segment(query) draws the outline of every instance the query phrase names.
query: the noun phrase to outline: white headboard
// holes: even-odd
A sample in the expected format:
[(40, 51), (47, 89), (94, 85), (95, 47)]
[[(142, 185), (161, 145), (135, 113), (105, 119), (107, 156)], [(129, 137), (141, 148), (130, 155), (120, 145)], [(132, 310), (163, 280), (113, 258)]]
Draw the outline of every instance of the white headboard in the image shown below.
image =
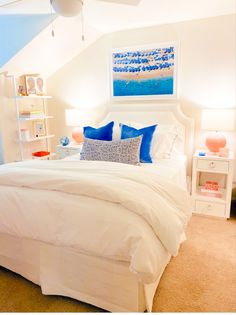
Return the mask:
[(190, 163), (193, 152), (194, 128), (194, 123), (192, 119), (183, 114), (179, 104), (174, 103), (152, 104), (122, 104), (117, 105), (113, 105), (110, 110), (103, 122), (104, 123), (111, 121), (119, 122), (124, 123), (134, 122), (146, 124), (166, 124), (175, 125), (181, 130), (184, 137), (183, 153), (188, 157), (188, 174), (190, 174), (191, 167)]

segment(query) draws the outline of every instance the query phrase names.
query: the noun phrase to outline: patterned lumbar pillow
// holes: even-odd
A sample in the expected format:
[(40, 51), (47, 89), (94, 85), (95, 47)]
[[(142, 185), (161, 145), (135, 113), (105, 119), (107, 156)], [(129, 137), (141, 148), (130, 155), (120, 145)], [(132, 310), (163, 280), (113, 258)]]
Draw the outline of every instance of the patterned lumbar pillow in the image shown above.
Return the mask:
[(121, 140), (107, 141), (97, 140), (85, 138), (84, 141), (81, 153), (81, 160), (86, 160), (107, 161), (116, 162), (130, 164), (134, 164), (134, 165), (139, 163), (140, 153), (140, 148), (142, 139), (142, 135), (137, 137)]

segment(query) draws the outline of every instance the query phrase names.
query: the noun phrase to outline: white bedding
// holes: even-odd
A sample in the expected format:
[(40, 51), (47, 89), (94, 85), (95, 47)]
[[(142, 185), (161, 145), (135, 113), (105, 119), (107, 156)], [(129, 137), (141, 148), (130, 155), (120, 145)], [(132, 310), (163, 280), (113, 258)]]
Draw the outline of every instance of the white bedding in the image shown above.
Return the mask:
[(167, 159), (153, 159), (153, 163), (143, 163), (140, 165), (148, 171), (149, 171), (165, 178), (171, 181), (180, 187), (187, 189), (186, 174), (186, 169), (187, 157), (184, 155), (180, 155)]
[[(179, 154), (167, 159), (153, 159), (153, 163), (140, 163), (139, 166), (146, 169), (148, 171), (156, 174), (160, 176), (164, 177), (179, 186), (183, 188), (187, 189), (186, 174), (187, 155)], [(80, 159), (80, 153), (65, 158), (64, 160), (71, 161), (79, 161)]]
[(0, 171), (0, 232), (21, 237), (38, 240), (55, 245), (66, 246), (91, 255), (122, 261), (130, 261), (130, 270), (138, 275), (140, 280), (144, 283), (151, 283), (155, 281), (159, 273), (159, 261), (162, 251), (166, 251), (173, 255), (177, 255), (182, 236), (187, 222), (191, 214), (191, 204), (190, 197), (184, 189), (178, 187), (169, 181), (138, 166), (132, 166), (123, 164), (104, 162), (72, 161), (29, 161), (1, 166)]

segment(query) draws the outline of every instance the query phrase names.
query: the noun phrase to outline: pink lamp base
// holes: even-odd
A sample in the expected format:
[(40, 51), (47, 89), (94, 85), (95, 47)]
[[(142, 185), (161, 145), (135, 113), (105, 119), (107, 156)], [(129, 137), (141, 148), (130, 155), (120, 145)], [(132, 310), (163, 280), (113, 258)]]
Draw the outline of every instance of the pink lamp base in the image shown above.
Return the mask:
[(72, 137), (75, 142), (79, 144), (83, 142), (84, 141), (83, 132), (82, 128), (75, 128), (72, 133)]
[(216, 133), (212, 133), (208, 135), (207, 134), (205, 145), (206, 143), (207, 148), (212, 152), (219, 152), (220, 147), (221, 148), (224, 148), (226, 144), (226, 140), (225, 136), (218, 132), (214, 132)]

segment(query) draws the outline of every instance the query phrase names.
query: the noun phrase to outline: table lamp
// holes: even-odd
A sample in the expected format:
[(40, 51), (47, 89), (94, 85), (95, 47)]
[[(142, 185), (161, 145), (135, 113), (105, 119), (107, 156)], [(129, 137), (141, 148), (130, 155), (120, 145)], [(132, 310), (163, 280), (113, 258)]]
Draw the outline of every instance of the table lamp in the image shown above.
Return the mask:
[(86, 123), (85, 121), (84, 112), (80, 110), (76, 109), (66, 109), (65, 111), (65, 115), (66, 125), (70, 127), (74, 127), (73, 131), (72, 132), (72, 136), (73, 140), (77, 143), (82, 143), (83, 141), (83, 130), (82, 126)]
[(201, 117), (201, 129), (204, 130), (213, 131), (207, 135), (205, 143), (210, 152), (215, 153), (219, 152), (220, 148), (224, 148), (226, 145), (226, 139), (224, 135), (219, 131), (233, 131), (235, 127), (235, 109), (203, 109)]

